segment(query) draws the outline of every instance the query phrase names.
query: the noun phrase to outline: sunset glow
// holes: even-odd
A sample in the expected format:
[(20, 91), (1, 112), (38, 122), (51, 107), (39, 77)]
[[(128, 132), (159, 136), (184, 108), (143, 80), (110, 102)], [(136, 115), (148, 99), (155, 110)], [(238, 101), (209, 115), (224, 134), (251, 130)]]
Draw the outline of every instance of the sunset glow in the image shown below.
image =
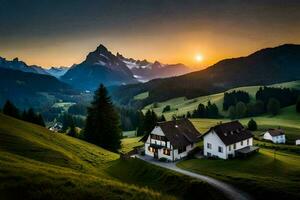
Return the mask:
[(197, 54), (195, 57), (196, 62), (202, 62), (203, 60), (203, 55), (201, 54)]

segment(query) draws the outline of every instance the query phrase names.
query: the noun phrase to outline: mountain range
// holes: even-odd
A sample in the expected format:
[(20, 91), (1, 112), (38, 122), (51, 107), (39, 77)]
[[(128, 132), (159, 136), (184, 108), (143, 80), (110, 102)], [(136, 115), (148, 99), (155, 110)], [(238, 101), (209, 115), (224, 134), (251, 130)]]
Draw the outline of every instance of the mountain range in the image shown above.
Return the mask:
[(118, 85), (124, 85), (136, 83), (141, 82), (145, 82), (155, 78), (161, 78), (180, 75), (185, 73), (190, 72), (190, 69), (182, 64), (168, 65), (161, 64), (157, 61), (153, 63), (149, 62), (146, 60), (135, 60), (131, 58), (129, 59), (125, 57), (118, 53), (115, 55), (108, 50), (105, 46), (101, 45), (94, 51), (89, 53), (86, 58), (83, 62), (70, 68), (61, 78), (62, 81), (68, 83), (76, 88), (83, 90), (94, 90), (102, 83), (107, 86)]
[[(78, 91), (94, 91), (102, 82), (107, 86), (115, 86), (110, 88), (114, 100), (123, 105), (131, 105), (135, 107), (140, 107), (150, 103), (162, 101), (172, 98), (184, 96), (190, 98), (201, 96), (224, 91), (231, 88), (243, 86), (258, 85), (264, 85), (300, 79), (300, 45), (290, 44), (286, 44), (276, 47), (263, 49), (244, 57), (225, 59), (203, 70), (184, 74), (186, 72), (190, 72), (188, 68), (182, 64), (168, 65), (157, 62), (152, 63), (146, 60), (137, 60), (130, 58), (126, 58), (118, 53), (114, 55), (107, 48), (102, 45), (98, 46), (96, 50), (89, 53), (84, 61), (69, 68), (61, 67), (46, 69), (33, 65), (30, 66), (16, 58), (10, 61), (0, 57), (0, 82), (1, 86), (0, 91), (0, 105), (7, 99), (13, 99), (20, 105), (43, 105), (66, 98), (78, 96), (85, 94)], [(150, 96), (141, 100), (135, 100), (134, 96), (144, 92), (148, 92)], [(140, 83), (149, 79), (154, 79), (144, 83)]]
[[(276, 47), (263, 49), (256, 52), (245, 57), (226, 59), (219, 62), (205, 69), (180, 76), (162, 79), (158, 79), (152, 80), (146, 83), (124, 86), (119, 87), (113, 91), (113, 96), (115, 100), (124, 105), (143, 106), (155, 102), (163, 101), (172, 98), (184, 96), (188, 98), (192, 98), (200, 96), (224, 91), (231, 88), (243, 86), (258, 85), (263, 85), (296, 80), (300, 80), (300, 45), (290, 44), (286, 44)], [(143, 92), (149, 92), (148, 98), (141, 100), (134, 100), (134, 96)]]

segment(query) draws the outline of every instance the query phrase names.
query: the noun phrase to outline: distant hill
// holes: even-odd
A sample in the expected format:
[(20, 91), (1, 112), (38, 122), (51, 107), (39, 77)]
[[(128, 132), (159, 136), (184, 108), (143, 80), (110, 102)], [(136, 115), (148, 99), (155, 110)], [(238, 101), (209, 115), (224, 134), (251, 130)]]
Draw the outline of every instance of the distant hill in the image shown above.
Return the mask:
[[(188, 98), (192, 98), (224, 91), (236, 87), (256, 85), (263, 85), (296, 80), (300, 80), (300, 45), (290, 44), (286, 44), (277, 47), (262, 49), (248, 56), (244, 57), (228, 59), (223, 60), (203, 70), (176, 77), (153, 80), (143, 84), (139, 84), (124, 86), (122, 86), (114, 90), (113, 95), (115, 100), (122, 104), (128, 105), (132, 105), (140, 107), (154, 102), (167, 100), (172, 98), (184, 96)], [(133, 100), (134, 96), (144, 92), (149, 92), (149, 96), (145, 99), (137, 101)]]
[(35, 73), (25, 72), (18, 70), (6, 69), (0, 68), (0, 107), (8, 99), (14, 102), (17, 106), (21, 108), (34, 107), (41, 107), (50, 104), (52, 104), (59, 99), (66, 97), (67, 98), (71, 98), (68, 96), (80, 94), (68, 85), (60, 81), (54, 77), (49, 75), (44, 75)]

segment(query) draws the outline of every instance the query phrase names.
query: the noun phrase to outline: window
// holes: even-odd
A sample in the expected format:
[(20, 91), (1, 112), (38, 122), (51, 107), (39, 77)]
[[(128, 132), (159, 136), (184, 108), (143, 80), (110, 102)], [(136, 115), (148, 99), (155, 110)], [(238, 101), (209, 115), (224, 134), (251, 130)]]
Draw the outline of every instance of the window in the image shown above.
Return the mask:
[(149, 146), (148, 148), (149, 152), (154, 152), (154, 148), (153, 148)]
[(207, 156), (210, 157), (211, 157), (211, 153), (207, 152)]
[(249, 145), (249, 139), (247, 139), (247, 145)]
[(231, 145), (229, 145), (229, 151), (231, 151)]
[(212, 144), (208, 143), (207, 142), (207, 147), (208, 149), (212, 149)]
[(218, 152), (223, 153), (223, 148), (219, 146), (218, 148)]
[(164, 150), (163, 148), (163, 154), (166, 155), (170, 155), (170, 150), (165, 148)]
[(243, 141), (240, 142), (241, 146), (243, 146)]
[(236, 149), (236, 142), (233, 146), (233, 149)]

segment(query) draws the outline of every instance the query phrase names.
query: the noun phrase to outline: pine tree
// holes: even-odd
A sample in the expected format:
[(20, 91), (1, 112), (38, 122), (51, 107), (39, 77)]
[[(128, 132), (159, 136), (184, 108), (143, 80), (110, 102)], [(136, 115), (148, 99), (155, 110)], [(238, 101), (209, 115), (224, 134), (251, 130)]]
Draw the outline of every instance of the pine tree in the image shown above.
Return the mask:
[(143, 126), (144, 130), (144, 134), (149, 134), (153, 129), (158, 121), (158, 118), (154, 111), (148, 110), (145, 115), (144, 120)]
[(119, 116), (115, 110), (111, 100), (105, 87), (101, 84), (98, 90), (95, 91), (95, 95), (90, 107), (88, 109), (88, 114), (86, 119), (85, 134), (85, 139), (90, 142), (110, 150), (117, 151), (120, 147), (121, 132)]
[(77, 133), (76, 128), (73, 120), (70, 125), (69, 130), (67, 135), (71, 136), (72, 137), (77, 137)]
[(257, 129), (257, 124), (251, 117), (251, 120), (249, 120), (248, 125), (248, 129), (252, 131), (256, 131)]
[(41, 126), (45, 127), (45, 123), (43, 118), (41, 114), (38, 114), (37, 117), (36, 125), (37, 124)]
[(272, 98), (268, 101), (267, 108), (268, 112), (273, 115), (277, 115), (279, 113), (280, 109), (280, 103), (277, 99), (273, 98)]
[(229, 107), (228, 111), (230, 119), (235, 119), (236, 117), (236, 110), (235, 105), (234, 107), (233, 105)]
[(300, 97), (299, 97), (296, 104), (296, 110), (299, 114), (300, 112)]
[(7, 100), (3, 107), (3, 114), (8, 115), (15, 118), (20, 118), (20, 113), (17, 107), (12, 103), (8, 100)]
[(238, 102), (236, 105), (236, 114), (238, 118), (241, 118), (246, 116), (247, 108), (244, 102)]
[(138, 124), (137, 132), (137, 136), (140, 136), (145, 134), (145, 130), (144, 125), (145, 116), (144, 116), (143, 112), (139, 111)]
[(161, 122), (165, 122), (166, 120), (165, 116), (163, 115), (162, 115), (159, 120)]

